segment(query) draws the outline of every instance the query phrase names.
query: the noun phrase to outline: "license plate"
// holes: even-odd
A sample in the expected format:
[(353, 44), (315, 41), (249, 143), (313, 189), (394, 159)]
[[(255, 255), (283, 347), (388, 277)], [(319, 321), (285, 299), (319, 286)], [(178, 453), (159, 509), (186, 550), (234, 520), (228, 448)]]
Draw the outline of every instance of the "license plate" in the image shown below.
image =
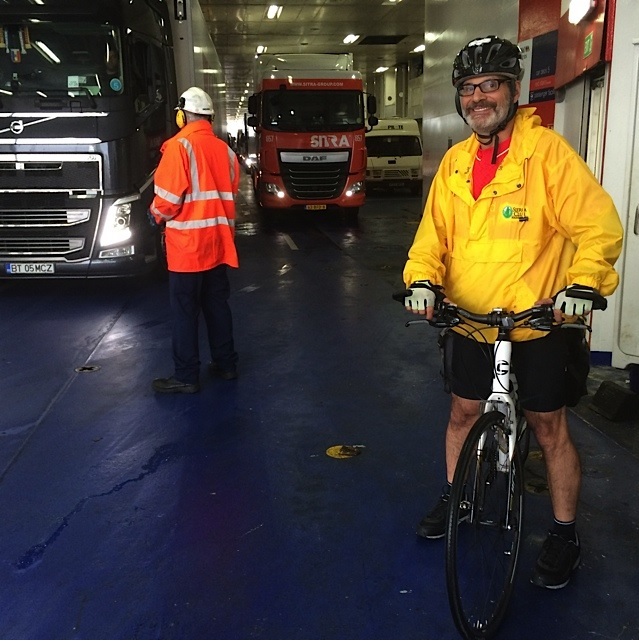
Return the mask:
[(324, 210), (328, 207), (324, 204), (310, 204), (305, 206), (306, 211), (307, 210)]
[(55, 263), (9, 263), (5, 265), (6, 273), (11, 274), (47, 275), (55, 273)]

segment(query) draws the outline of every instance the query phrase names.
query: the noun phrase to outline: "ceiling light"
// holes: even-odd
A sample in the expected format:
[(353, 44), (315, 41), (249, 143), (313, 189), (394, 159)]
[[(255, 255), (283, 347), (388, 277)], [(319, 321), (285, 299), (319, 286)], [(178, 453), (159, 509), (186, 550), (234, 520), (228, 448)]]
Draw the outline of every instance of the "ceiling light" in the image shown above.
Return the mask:
[(419, 45), (412, 50), (411, 53), (419, 53), (424, 51), (425, 49), (425, 44), (420, 44), (422, 45)]
[(267, 49), (267, 47), (262, 45), (258, 45), (256, 49), (256, 53), (259, 54), (257, 55), (265, 53)]
[(35, 48), (46, 58), (50, 61), (52, 61), (58, 64), (62, 61), (60, 59), (43, 41), (35, 41), (34, 44)]
[(280, 16), (282, 11), (282, 6), (281, 6), (274, 4), (268, 7), (266, 15), (268, 19), (279, 19)]
[(388, 70), (388, 67), (383, 66), (379, 66), (375, 71), (375, 73), (380, 73), (384, 72)]
[(588, 16), (595, 7), (596, 3), (596, 0), (570, 0), (568, 16), (568, 20), (571, 24), (575, 25)]
[(351, 44), (355, 42), (355, 41), (359, 39), (360, 35), (350, 34), (343, 39), (343, 43), (346, 44)]

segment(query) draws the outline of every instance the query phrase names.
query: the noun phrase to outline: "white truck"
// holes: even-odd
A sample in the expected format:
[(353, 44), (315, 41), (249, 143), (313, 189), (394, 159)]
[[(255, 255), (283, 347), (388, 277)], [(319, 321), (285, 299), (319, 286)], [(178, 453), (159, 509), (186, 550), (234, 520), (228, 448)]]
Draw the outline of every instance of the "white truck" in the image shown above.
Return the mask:
[(422, 159), (423, 155), (422, 142), (418, 123), (415, 119), (399, 118), (381, 119), (374, 128), (366, 133), (367, 162), (366, 177), (366, 183), (367, 189), (379, 188), (388, 189), (409, 188), (414, 195), (421, 194), (423, 181), (422, 174)]

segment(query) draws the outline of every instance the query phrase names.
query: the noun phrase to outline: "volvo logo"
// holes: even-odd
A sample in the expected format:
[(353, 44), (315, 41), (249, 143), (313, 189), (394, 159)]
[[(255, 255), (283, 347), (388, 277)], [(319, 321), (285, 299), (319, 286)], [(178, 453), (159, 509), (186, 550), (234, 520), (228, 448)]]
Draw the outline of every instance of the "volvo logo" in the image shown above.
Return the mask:
[(13, 134), (17, 135), (21, 134), (24, 130), (24, 124), (22, 120), (15, 120), (17, 121), (12, 121), (10, 125), (10, 130)]

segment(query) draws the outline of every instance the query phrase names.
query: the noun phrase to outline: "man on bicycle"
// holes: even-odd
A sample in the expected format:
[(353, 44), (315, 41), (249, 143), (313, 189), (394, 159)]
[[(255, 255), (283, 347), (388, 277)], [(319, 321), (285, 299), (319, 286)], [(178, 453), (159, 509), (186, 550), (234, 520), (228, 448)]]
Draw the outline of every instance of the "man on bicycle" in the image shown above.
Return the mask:
[[(518, 108), (522, 75), (521, 52), (515, 44), (492, 35), (470, 41), (455, 57), (452, 74), (457, 112), (472, 129), (472, 136), (448, 149), (432, 182), (425, 208), (402, 276), (413, 294), (405, 300), (407, 309), (432, 319), (434, 299), (431, 285), (442, 286), (448, 301), (479, 314), (498, 307), (517, 312), (557, 296), (555, 316), (589, 314), (592, 302), (579, 298), (575, 285), (596, 290), (605, 297), (613, 293), (619, 282), (613, 266), (621, 251), (623, 230), (615, 206), (579, 155), (559, 134), (542, 126), (534, 108)], [(581, 479), (580, 459), (569, 432), (566, 413), (565, 378), (568, 330), (549, 333), (518, 327), (513, 332), (513, 367), (518, 379), (520, 403), (544, 456), (554, 519), (531, 578), (533, 584), (552, 589), (564, 587), (579, 563), (580, 549), (575, 523)], [(469, 335), (451, 331), (445, 345), (446, 362), (450, 364), (451, 411), (446, 433), (447, 484), (436, 506), (419, 523), (417, 534), (430, 539), (444, 537), (450, 484), (464, 439), (480, 413), (480, 400), (490, 395), (493, 359), (487, 353), (497, 330), (483, 329)]]

